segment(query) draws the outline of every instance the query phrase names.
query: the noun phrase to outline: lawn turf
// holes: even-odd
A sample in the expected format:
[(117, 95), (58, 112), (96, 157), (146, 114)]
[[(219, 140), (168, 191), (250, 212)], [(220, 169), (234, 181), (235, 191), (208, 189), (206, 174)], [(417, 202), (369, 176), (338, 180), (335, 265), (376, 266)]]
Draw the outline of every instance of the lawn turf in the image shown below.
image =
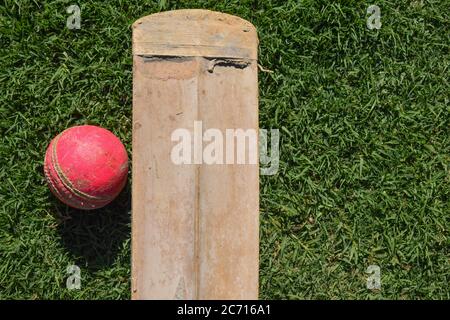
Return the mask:
[[(0, 11), (0, 299), (130, 299), (130, 183), (115, 202), (95, 213), (86, 213), (66, 207), (53, 197), (45, 184), (43, 173), (44, 152), (51, 138), (70, 125), (93, 124), (108, 128), (121, 138), (131, 153), (132, 62), (131, 53), (131, 25), (138, 17), (164, 10), (187, 8), (204, 8), (237, 15), (250, 21), (257, 27), (260, 41), (259, 64), (268, 71), (259, 72), (260, 100), (260, 128), (281, 130), (280, 167), (277, 175), (261, 177), (261, 196), (260, 298), (285, 299), (450, 299), (450, 210), (449, 206), (450, 114), (449, 98), (450, 30), (448, 1), (262, 1), (79, 1), (82, 21), (80, 30), (68, 30), (66, 8), (76, 1), (53, 1), (47, 4), (30, 1), (4, 0)], [(367, 290), (365, 269), (370, 265), (379, 265), (381, 272), (381, 290)], [(66, 268), (73, 263), (81, 268), (81, 290), (66, 289)], [(381, 30), (368, 30), (366, 8), (373, 3), (381, 8)]]

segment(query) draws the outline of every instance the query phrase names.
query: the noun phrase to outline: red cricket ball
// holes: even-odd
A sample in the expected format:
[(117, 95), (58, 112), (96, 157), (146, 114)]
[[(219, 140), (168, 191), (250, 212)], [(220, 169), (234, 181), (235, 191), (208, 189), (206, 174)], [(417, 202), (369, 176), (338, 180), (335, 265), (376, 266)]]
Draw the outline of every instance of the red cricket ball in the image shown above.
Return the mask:
[(84, 125), (68, 128), (54, 138), (50, 143), (45, 154), (44, 171), (48, 185), (53, 194), (66, 204), (75, 208), (88, 210), (103, 207), (112, 201), (120, 192), (126, 184), (128, 169), (128, 158), (126, 150), (121, 141), (111, 132), (101, 127), (89, 125)]

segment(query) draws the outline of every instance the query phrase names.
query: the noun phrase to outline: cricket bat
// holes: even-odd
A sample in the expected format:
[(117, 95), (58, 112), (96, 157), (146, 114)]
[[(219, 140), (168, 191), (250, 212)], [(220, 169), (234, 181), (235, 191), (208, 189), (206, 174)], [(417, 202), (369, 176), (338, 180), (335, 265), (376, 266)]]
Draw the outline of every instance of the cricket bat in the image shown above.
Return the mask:
[(259, 248), (259, 171), (257, 143), (258, 127), (257, 34), (252, 24), (236, 16), (205, 10), (176, 10), (144, 16), (133, 24), (133, 96), (132, 187), (132, 299), (258, 299)]

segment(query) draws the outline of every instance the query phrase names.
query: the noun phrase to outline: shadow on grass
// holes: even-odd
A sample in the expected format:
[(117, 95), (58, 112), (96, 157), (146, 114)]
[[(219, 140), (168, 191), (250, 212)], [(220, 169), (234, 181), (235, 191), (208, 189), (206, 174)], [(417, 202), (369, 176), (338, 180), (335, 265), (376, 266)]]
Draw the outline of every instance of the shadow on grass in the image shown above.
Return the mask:
[(85, 267), (93, 271), (113, 264), (117, 255), (120, 251), (124, 242), (130, 238), (131, 228), (131, 185), (129, 180), (124, 189), (114, 201), (105, 207), (91, 211), (87, 211), (70, 208), (62, 203), (52, 195), (56, 208), (55, 216), (59, 221), (57, 228), (61, 236), (63, 244), (75, 259), (75, 263), (81, 267)]

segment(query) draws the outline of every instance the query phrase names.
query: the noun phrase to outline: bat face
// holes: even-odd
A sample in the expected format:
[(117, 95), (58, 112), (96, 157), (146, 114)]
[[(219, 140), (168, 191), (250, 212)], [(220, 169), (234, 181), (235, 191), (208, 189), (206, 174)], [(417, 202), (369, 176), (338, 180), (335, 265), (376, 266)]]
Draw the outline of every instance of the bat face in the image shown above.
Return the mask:
[(179, 10), (147, 16), (133, 24), (133, 159), (132, 248), (132, 298), (137, 299), (257, 299), (258, 293), (259, 219), (259, 171), (257, 155), (258, 115), (257, 57), (257, 32), (250, 23), (237, 17), (205, 10)]

